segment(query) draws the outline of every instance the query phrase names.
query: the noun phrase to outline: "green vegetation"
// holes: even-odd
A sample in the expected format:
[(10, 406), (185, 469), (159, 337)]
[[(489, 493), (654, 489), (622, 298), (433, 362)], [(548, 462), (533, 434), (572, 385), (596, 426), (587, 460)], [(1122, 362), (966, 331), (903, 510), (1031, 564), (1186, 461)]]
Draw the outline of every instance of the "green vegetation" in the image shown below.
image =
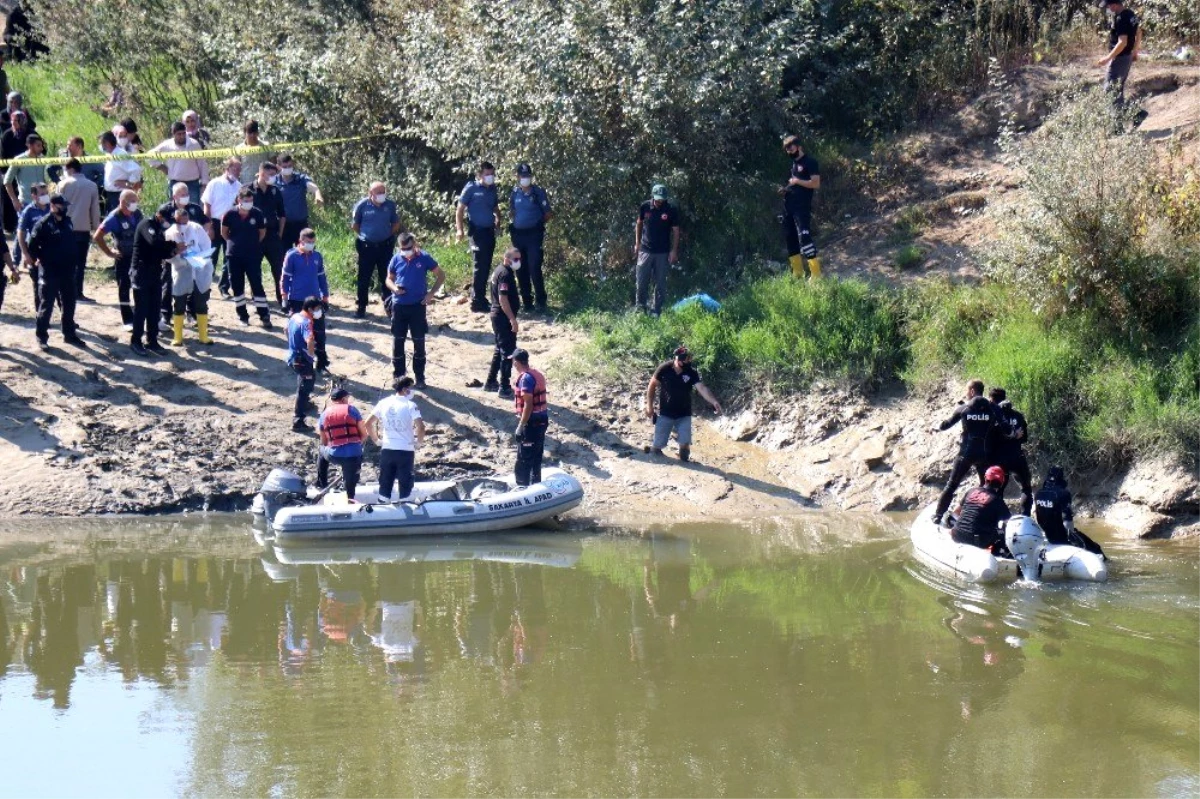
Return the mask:
[(897, 269), (902, 271), (915, 268), (923, 263), (925, 259), (925, 251), (920, 247), (916, 245), (906, 245), (899, 250), (894, 257), (893, 262)]

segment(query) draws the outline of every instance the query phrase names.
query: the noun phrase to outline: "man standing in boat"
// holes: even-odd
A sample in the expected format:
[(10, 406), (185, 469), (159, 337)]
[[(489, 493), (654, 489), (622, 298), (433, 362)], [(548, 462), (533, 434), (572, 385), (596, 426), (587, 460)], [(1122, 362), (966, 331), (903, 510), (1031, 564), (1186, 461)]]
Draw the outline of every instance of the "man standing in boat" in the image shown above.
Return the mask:
[(1002, 466), (1008, 478), (1001, 492), (1002, 496), (1009, 480), (1015, 477), (1021, 488), (1022, 500), (1021, 513), (1026, 516), (1031, 515), (1033, 500), (1031, 475), (1027, 459), (1023, 451), (1023, 445), (1028, 437), (1028, 425), (1024, 415), (1014, 409), (1003, 388), (993, 388), (989, 393), (989, 398), (998, 410), (998, 425), (988, 446), (989, 464)]
[(403, 499), (411, 494), (415, 478), (414, 472), (415, 452), (424, 441), (425, 427), (420, 411), (412, 400), (411, 391), (414, 384), (413, 378), (406, 375), (396, 378), (393, 383), (394, 393), (376, 405), (367, 421), (367, 429), (372, 438), (381, 448), (379, 467), (379, 495), (385, 503), (391, 500), (393, 484), (399, 483), (399, 498)]
[(515, 390), (515, 406), (518, 422), (514, 437), (518, 446), (518, 454), (515, 469), (516, 484), (521, 487), (540, 482), (545, 437), (548, 426), (547, 386), (544, 375), (529, 365), (529, 354), (526, 350), (517, 348), (510, 357), (518, 373)]
[(988, 466), (987, 442), (998, 422), (998, 410), (984, 395), (985, 386), (981, 380), (975, 379), (968, 383), (965, 403), (960, 404), (950, 418), (933, 428), (935, 432), (946, 430), (961, 422), (962, 430), (959, 451), (948, 480), (938, 500), (934, 516), (934, 523), (940, 525), (946, 511), (949, 507), (956, 490), (969, 469), (974, 468), (979, 476), (981, 485), (984, 481), (984, 473)]

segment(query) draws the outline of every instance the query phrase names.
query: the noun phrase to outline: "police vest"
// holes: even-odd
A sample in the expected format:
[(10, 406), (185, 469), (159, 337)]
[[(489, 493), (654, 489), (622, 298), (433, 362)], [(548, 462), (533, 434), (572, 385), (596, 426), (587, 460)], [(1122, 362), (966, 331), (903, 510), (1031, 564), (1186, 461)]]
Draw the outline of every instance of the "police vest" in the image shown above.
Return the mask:
[(336, 447), (348, 444), (361, 443), (362, 439), (358, 429), (358, 421), (350, 415), (351, 406), (347, 403), (336, 403), (325, 412), (324, 429), (329, 438), (328, 446)]
[[(547, 414), (547, 391), (545, 378), (540, 371), (530, 368), (526, 372), (534, 377), (535, 384), (534, 389), (529, 396), (532, 404), (531, 414)], [(525, 406), (526, 398), (525, 392), (518, 391), (515, 400), (516, 411), (518, 415), (522, 414)]]

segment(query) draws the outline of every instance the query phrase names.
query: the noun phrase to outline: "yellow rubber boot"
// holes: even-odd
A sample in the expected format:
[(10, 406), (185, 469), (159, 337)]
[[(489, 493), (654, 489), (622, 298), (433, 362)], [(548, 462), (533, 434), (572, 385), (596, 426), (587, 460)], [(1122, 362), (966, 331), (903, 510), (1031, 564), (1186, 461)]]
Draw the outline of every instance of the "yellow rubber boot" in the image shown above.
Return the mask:
[(807, 260), (810, 278), (818, 279), (822, 277), (821, 265), (819, 257), (808, 258)]
[(197, 314), (196, 319), (197, 323), (198, 339), (201, 344), (210, 345), (214, 343), (208, 336), (208, 314)]
[(183, 346), (184, 315), (181, 314), (172, 316), (173, 339), (170, 345), (177, 347)]
[(803, 279), (805, 276), (803, 257), (798, 254), (789, 256), (789, 262), (793, 277), (799, 279)]

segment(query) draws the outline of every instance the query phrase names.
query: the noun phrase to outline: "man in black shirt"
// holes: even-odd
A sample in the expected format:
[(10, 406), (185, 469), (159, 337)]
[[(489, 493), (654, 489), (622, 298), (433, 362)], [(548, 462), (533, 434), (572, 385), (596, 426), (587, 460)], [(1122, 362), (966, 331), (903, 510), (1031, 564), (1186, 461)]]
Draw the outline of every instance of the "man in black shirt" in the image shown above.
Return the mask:
[(812, 234), (811, 211), (814, 194), (820, 188), (820, 173), (817, 161), (805, 153), (796, 136), (790, 135), (783, 140), (784, 151), (792, 160), (788, 182), (778, 190), (784, 198), (784, 213), (782, 218), (789, 260), (793, 276), (798, 279), (805, 277), (805, 260), (808, 266), (808, 275), (813, 278), (821, 278), (821, 264)]
[(35, 334), (41, 348), (47, 348), (49, 326), (56, 299), (61, 305), (61, 326), (64, 342), (82, 347), (87, 345), (77, 336), (74, 315), (76, 303), (75, 288), (75, 269), (78, 258), (78, 248), (75, 241), (73, 224), (67, 216), (68, 202), (58, 193), (50, 196), (51, 212), (36, 222), (28, 238), (28, 249), (38, 268), (38, 303)]
[(1105, 85), (1107, 91), (1113, 92), (1113, 103), (1119, 108), (1124, 106), (1124, 89), (1133, 61), (1137, 60), (1141, 42), (1141, 30), (1139, 20), (1132, 10), (1127, 8), (1118, 0), (1108, 0), (1101, 5), (1114, 15), (1109, 37), (1110, 52), (1096, 62), (1096, 66), (1108, 66)]
[(221, 234), (226, 246), (226, 262), (229, 266), (231, 283), (238, 317), (242, 325), (250, 325), (245, 292), (246, 282), (249, 282), (253, 303), (264, 328), (271, 329), (272, 325), (262, 279), (263, 242), (267, 234), (268, 223), (263, 213), (254, 203), (255, 193), (253, 187), (245, 186), (240, 189), (237, 205), (226, 213), (221, 222)]
[(265, 234), (262, 240), (262, 255), (268, 262), (274, 282), (277, 303), (285, 312), (281, 289), (281, 280), (283, 259), (287, 249), (283, 241), (283, 230), (287, 222), (282, 193), (276, 182), (278, 174), (278, 167), (269, 161), (260, 165), (256, 181), (249, 186), (253, 189), (253, 204), (263, 215), (266, 223)]
[(1028, 462), (1022, 448), (1028, 437), (1028, 426), (1024, 415), (1014, 409), (1003, 388), (993, 388), (989, 393), (989, 398), (998, 410), (998, 423), (987, 446), (989, 465), (999, 465), (1003, 468), (1007, 477), (1001, 491), (1002, 497), (1010, 478), (1016, 477), (1022, 492), (1022, 515), (1030, 516), (1032, 506), (1032, 482)]
[[(680, 346), (674, 351), (672, 360), (660, 364), (649, 382), (646, 392), (646, 416), (654, 423), (655, 429), (651, 452), (660, 455), (674, 429), (679, 447), (679, 456), (682, 461), (688, 461), (690, 454), (692, 405), (691, 392), (694, 388), (713, 408), (716, 413), (721, 413), (721, 405), (701, 380), (699, 373), (692, 367), (690, 353), (686, 347)], [(654, 401), (657, 389), (659, 402), (658, 413), (654, 412)]]
[(652, 187), (651, 199), (641, 205), (635, 227), (634, 256), (636, 260), (636, 307), (646, 312), (650, 279), (654, 280), (655, 292), (653, 312), (656, 317), (660, 314), (665, 299), (667, 274), (669, 267), (678, 261), (678, 249), (680, 234), (678, 210), (668, 202), (668, 191), (665, 185), (657, 184)]
[(982, 485), (988, 464), (987, 443), (998, 423), (998, 410), (984, 395), (984, 383), (977, 379), (969, 382), (966, 395), (967, 401), (957, 407), (951, 417), (935, 427), (934, 431), (943, 431), (961, 422), (962, 426), (960, 448), (947, 483), (937, 502), (934, 518), (936, 524), (941, 524), (942, 518), (949, 506), (955, 491), (970, 468), (975, 468)]
[(511, 247), (504, 253), (502, 261), (491, 274), (488, 285), (490, 301), (490, 319), (494, 335), (495, 347), (484, 391), (495, 392), (502, 398), (512, 398), (511, 377), (512, 362), (509, 358), (517, 348), (519, 293), (516, 271), (522, 268), (521, 251), (515, 247)]
[(165, 233), (170, 223), (164, 212), (170, 206), (163, 206), (152, 216), (144, 218), (137, 226), (133, 239), (130, 278), (133, 297), (133, 328), (131, 336), (131, 349), (135, 354), (146, 356), (150, 350), (159, 353), (165, 352), (158, 342), (160, 308), (162, 301), (162, 265), (165, 260), (173, 256), (177, 248), (174, 244), (166, 240)]
[(984, 485), (969, 490), (963, 501), (962, 510), (953, 529), (953, 539), (959, 543), (967, 544), (986, 549), (997, 543), (1003, 543), (1003, 536), (999, 528), (1000, 523), (1012, 516), (999, 493), (1006, 477), (1002, 468), (994, 466), (986, 470)]
[(1067, 544), (1072, 543), (1070, 536), (1075, 532), (1073, 519), (1072, 496), (1068, 488), (1064, 472), (1061, 467), (1055, 466), (1050, 468), (1042, 487), (1037, 493), (1035, 498), (1036, 514), (1035, 519), (1045, 534), (1048, 542), (1052, 544)]

